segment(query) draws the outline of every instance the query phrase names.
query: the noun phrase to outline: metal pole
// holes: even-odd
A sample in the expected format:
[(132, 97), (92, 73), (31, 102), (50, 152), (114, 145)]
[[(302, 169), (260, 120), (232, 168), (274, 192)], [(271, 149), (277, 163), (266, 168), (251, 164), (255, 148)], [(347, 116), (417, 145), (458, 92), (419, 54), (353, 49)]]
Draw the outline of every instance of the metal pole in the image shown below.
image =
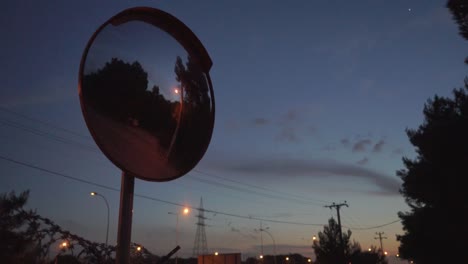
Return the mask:
[(129, 264), (130, 256), (131, 228), (132, 230), (132, 215), (134, 191), (134, 177), (122, 171), (121, 188), (120, 204), (119, 215), (119, 219), (118, 232), (116, 254), (116, 264)]
[(167, 154), (167, 159), (169, 159), (172, 152), (173, 146), (174, 148), (175, 141), (178, 135), (178, 132), (180, 125), (183, 112), (183, 87), (181, 82), (180, 91), (180, 105), (179, 116), (176, 127), (174, 133), (173, 137), (172, 137), (171, 141)]
[(343, 264), (345, 263), (345, 248), (342, 233), (341, 223), (340, 216), (339, 207), (337, 207), (336, 210), (337, 210), (337, 214), (339, 230), (340, 242), (342, 257)]
[(94, 192), (95, 195), (102, 197), (105, 202), (107, 209), (107, 223), (106, 240), (106, 246), (108, 245), (108, 241), (109, 227), (109, 219), (110, 211), (108, 202), (106, 198), (102, 195), (98, 193)]
[(274, 250), (274, 263), (277, 264), (276, 255), (276, 243), (271, 233), (264, 229), (260, 229), (260, 231), (266, 232), (271, 238), (273, 242)]
[[(261, 255), (263, 259), (263, 239), (262, 232), (260, 232), (261, 238), (260, 236), (261, 240)], [(264, 229), (262, 227), (262, 221), (260, 221), (260, 230)]]
[[(179, 218), (179, 213), (177, 213), (176, 216), (176, 247), (180, 246), (178, 244), (178, 236), (179, 230), (178, 232)], [(175, 264), (179, 263), (178, 262), (178, 253), (176, 253)]]

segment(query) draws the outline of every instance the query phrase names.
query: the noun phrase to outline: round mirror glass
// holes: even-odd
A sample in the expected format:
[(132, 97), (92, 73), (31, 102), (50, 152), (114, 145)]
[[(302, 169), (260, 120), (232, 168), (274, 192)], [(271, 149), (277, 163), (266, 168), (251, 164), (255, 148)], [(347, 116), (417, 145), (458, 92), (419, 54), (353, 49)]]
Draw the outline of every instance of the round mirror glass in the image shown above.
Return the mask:
[[(89, 42), (82, 59), (80, 71), (80, 83), (79, 87), (82, 110), (88, 127), (97, 144), (105, 155), (117, 166), (125, 172), (142, 179), (154, 181), (167, 181), (180, 177), (192, 169), (197, 164), (204, 154), (210, 141), (214, 122), (214, 100), (210, 77), (199, 54), (186, 51), (187, 43), (181, 43), (173, 36), (181, 33), (172, 24), (184, 25), (179, 21), (168, 21), (158, 17), (159, 11), (144, 9), (140, 14), (134, 9), (130, 16), (125, 12), (112, 18), (98, 29)], [(163, 25), (172, 25), (170, 30)], [(150, 16), (155, 16), (154, 22)]]

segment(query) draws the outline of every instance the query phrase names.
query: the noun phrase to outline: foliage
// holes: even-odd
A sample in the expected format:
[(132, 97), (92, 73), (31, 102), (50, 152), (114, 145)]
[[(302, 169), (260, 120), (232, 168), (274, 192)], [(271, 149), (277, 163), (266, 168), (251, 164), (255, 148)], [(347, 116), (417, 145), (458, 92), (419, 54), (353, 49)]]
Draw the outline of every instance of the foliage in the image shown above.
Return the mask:
[[(36, 212), (31, 210), (27, 211), (23, 209), (28, 199), (29, 192), (27, 191), (17, 195), (13, 192), (0, 195), (0, 260), (4, 263), (36, 263), (40, 264), (53, 262), (62, 263), (114, 263), (113, 255), (115, 254), (115, 247), (106, 245), (101, 243), (92, 242), (63, 229), (52, 221), (37, 214)], [(141, 251), (136, 250), (137, 244), (132, 243), (131, 248), (131, 255), (132, 263), (155, 263), (159, 258), (151, 253), (142, 246)], [(60, 248), (59, 253), (50, 260), (49, 256), (52, 247)], [(66, 242), (66, 246), (59, 247), (62, 242)], [(52, 249), (52, 254), (56, 251)]]
[[(407, 134), (411, 143), (415, 148), (417, 156), (412, 159), (404, 157), (403, 161), (405, 168), (396, 173), (403, 181), (401, 192), (412, 211), (399, 213), (405, 233), (396, 237), (401, 243), (399, 250), (402, 257), (406, 259), (411, 259), (418, 263), (444, 263), (448, 251), (461, 263), (468, 263), (468, 258), (464, 251), (465, 237), (468, 233), (468, 226), (456, 224), (456, 222), (465, 223), (468, 219), (466, 212), (466, 188), (464, 183), (468, 172), (468, 79), (465, 79), (465, 89), (455, 89), (453, 92), (454, 98), (448, 98), (436, 96), (425, 104), (423, 113), (425, 118), (423, 123), (417, 130), (407, 129)], [(441, 231), (436, 231), (437, 227)]]
[(23, 228), (26, 221), (25, 216), (34, 212), (25, 212), (19, 211), (19, 208), (23, 207), (27, 200), (29, 192), (24, 192), (17, 196), (12, 192), (8, 195), (4, 194), (0, 196), (0, 258), (7, 263), (18, 263), (34, 261), (35, 257), (39, 252), (34, 236), (36, 227), (32, 226), (27, 228)]
[[(468, 41), (468, 2), (465, 0), (448, 0), (447, 5), (446, 5), (452, 14), (454, 21), (458, 24), (459, 30), (459, 34)], [(468, 57), (465, 58), (465, 63), (468, 64)]]
[(468, 3), (464, 0), (448, 0), (447, 5), (453, 16), (453, 18), (458, 25), (459, 27), (459, 32), (461, 36), (468, 40)]
[[(343, 234), (343, 238), (344, 250), (342, 250), (340, 236), (340, 228), (337, 222), (332, 217), (329, 220), (328, 226), (324, 226), (323, 232), (318, 232), (318, 240), (314, 240), (312, 247), (314, 250), (316, 257), (315, 264), (325, 264), (348, 263), (350, 262), (354, 264), (386, 264), (385, 256), (375, 251), (367, 252), (362, 252), (360, 245), (356, 241), (350, 242), (352, 232), (349, 230)], [(345, 260), (343, 260), (343, 251), (344, 253)]]

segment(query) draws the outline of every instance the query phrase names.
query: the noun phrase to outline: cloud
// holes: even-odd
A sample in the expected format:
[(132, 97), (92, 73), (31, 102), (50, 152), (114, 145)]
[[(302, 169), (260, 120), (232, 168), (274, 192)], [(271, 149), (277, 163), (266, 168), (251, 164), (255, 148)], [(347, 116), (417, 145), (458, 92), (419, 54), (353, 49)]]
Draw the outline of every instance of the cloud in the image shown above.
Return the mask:
[(260, 118), (262, 117), (253, 119), (253, 124), (258, 126), (262, 126), (268, 124), (269, 122), (269, 120), (265, 118)]
[(370, 160), (366, 157), (356, 162), (358, 165), (366, 165), (369, 161)]
[(369, 139), (364, 139), (357, 141), (353, 146), (352, 151), (355, 152), (362, 152), (366, 151), (368, 146), (372, 144), (372, 141)]
[(297, 134), (297, 133), (296, 129), (292, 127), (287, 126), (282, 128), (277, 138), (280, 141), (284, 141), (294, 143), (298, 143), (300, 140)]
[(241, 173), (255, 175), (259, 177), (263, 176), (276, 177), (283, 180), (285, 176), (298, 178), (305, 177), (309, 177), (320, 178), (332, 176), (344, 178), (357, 178), (365, 180), (375, 185), (381, 192), (397, 195), (400, 184), (396, 177), (391, 177), (379, 172), (359, 166), (331, 160), (304, 160), (283, 158), (281, 159), (269, 159), (255, 160), (251, 159), (243, 161), (237, 160), (235, 164), (229, 163), (219, 164), (222, 170), (226, 170), (235, 173)]
[(402, 148), (397, 148), (393, 150), (393, 154), (398, 155), (402, 155), (404, 152)]
[(343, 139), (341, 139), (340, 142), (344, 147), (348, 147), (350, 144), (350, 143), (349, 139), (345, 138)]
[(378, 141), (373, 147), (373, 152), (378, 153), (382, 151), (383, 149), (384, 144), (385, 146), (385, 141), (382, 139)]

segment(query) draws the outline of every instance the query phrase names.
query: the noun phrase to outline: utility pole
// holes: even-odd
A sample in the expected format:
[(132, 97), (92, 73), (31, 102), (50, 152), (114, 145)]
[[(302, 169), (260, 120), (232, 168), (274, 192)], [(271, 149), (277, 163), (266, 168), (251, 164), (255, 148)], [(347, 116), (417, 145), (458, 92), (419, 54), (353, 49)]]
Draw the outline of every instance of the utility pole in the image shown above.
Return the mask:
[(263, 241), (262, 232), (261, 232), (263, 229), (262, 225), (262, 221), (260, 221), (260, 230), (261, 246), (261, 258), (265, 257), (263, 255)]
[(332, 208), (336, 208), (338, 221), (339, 229), (340, 242), (343, 256), (342, 255), (343, 259), (342, 260), (344, 264), (345, 262), (345, 248), (342, 234), (342, 230), (340, 216), (340, 208), (343, 206), (349, 207), (345, 200), (345, 202), (343, 203), (338, 204), (332, 203), (332, 205), (324, 206), (324, 207), (332, 209)]
[(380, 237), (375, 237), (375, 239), (379, 239), (380, 241), (380, 249), (382, 254), (384, 254), (383, 245), (382, 239), (387, 239), (387, 237), (385, 237), (381, 236), (385, 233), (383, 232), (376, 232), (376, 236), (377, 235)]

